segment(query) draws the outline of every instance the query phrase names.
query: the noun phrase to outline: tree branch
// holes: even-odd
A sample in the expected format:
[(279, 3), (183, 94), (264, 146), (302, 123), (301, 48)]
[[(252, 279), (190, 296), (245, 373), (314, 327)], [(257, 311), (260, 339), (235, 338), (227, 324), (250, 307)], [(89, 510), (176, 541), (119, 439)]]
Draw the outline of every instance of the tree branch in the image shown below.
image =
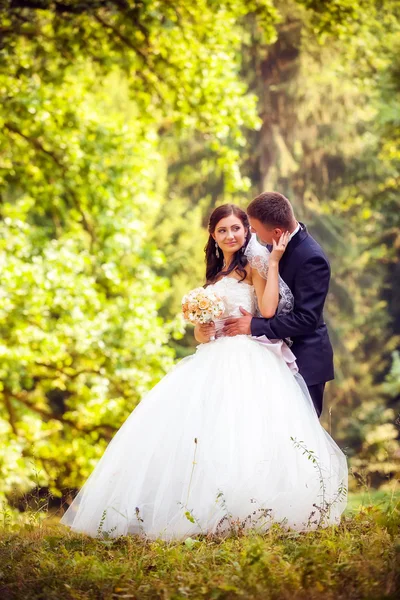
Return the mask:
[(9, 394), (8, 394), (5, 390), (3, 394), (4, 398), (4, 403), (6, 408), (9, 415), (9, 419), (10, 425), (14, 434), (14, 435), (18, 436), (18, 431), (16, 426), (16, 422), (17, 420), (14, 407), (13, 407), (11, 399)]
[[(6, 122), (4, 124), (4, 128), (13, 133), (21, 137), (37, 150), (49, 157), (52, 161), (61, 171), (64, 177), (66, 178), (68, 174), (68, 170), (57, 155), (57, 154), (52, 151), (46, 149), (38, 139), (27, 135), (23, 133), (12, 123)], [(96, 235), (93, 227), (89, 219), (81, 205), (74, 191), (68, 186), (66, 186), (66, 190), (71, 199), (74, 206), (81, 216), (84, 227), (89, 234), (91, 239), (92, 247), (96, 240)]]
[(36, 10), (54, 10), (60, 14), (82, 14), (87, 13), (91, 9), (103, 6), (107, 6), (109, 4), (108, 0), (90, 0), (86, 2), (68, 3), (51, 0), (11, 0), (9, 4), (11, 10), (25, 9)]
[[(51, 364), (42, 363), (39, 361), (35, 361), (35, 365), (49, 369), (53, 371), (56, 371), (64, 375), (70, 379), (72, 380), (75, 379), (84, 373), (90, 373), (99, 375), (100, 374), (98, 370), (94, 369), (82, 369), (72, 374), (67, 373), (62, 369)], [(51, 377), (53, 376), (49, 375), (49, 379), (53, 378)]]
[(47, 150), (37, 138), (30, 137), (23, 133), (16, 127), (12, 124), (6, 121), (3, 126), (6, 129), (13, 133), (17, 134), (28, 142), (38, 150), (45, 154), (51, 158), (53, 162), (55, 162), (60, 169), (64, 170), (66, 168), (62, 164), (60, 160), (54, 152)]
[(119, 31), (116, 27), (109, 23), (103, 20), (97, 13), (93, 13), (93, 17), (105, 28), (111, 30), (116, 37), (120, 39), (124, 44), (130, 48), (141, 57), (147, 66), (147, 57), (145, 53), (134, 45), (131, 40)]
[(14, 398), (30, 410), (40, 415), (45, 422), (52, 420), (56, 420), (77, 430), (83, 433), (90, 433), (94, 431), (98, 431), (109, 438), (113, 435), (117, 428), (110, 425), (103, 424), (95, 425), (88, 427), (82, 427), (72, 420), (64, 416), (55, 415), (30, 403), (27, 397), (27, 392), (13, 393), (12, 395), (9, 391), (10, 396)]
[[(106, 28), (111, 30), (116, 37), (140, 56), (144, 62), (144, 63), (155, 76), (166, 85), (171, 87), (177, 91), (177, 89), (171, 82), (167, 82), (160, 74), (156, 72), (154, 64), (149, 64), (148, 56), (140, 49), (135, 46), (130, 39), (120, 32), (120, 30), (112, 25), (103, 20), (97, 13), (92, 14), (96, 20)], [(157, 60), (163, 62), (169, 67), (173, 69), (177, 69), (177, 67), (169, 62), (167, 59), (157, 54)]]

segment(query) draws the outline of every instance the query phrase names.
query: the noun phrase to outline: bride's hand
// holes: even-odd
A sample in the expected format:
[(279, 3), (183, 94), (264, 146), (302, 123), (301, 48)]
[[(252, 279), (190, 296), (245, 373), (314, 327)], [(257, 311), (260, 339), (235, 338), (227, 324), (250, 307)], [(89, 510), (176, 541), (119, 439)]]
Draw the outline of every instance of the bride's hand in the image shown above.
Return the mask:
[(274, 239), (273, 242), (273, 248), (270, 257), (270, 261), (278, 263), (282, 257), (284, 253), (290, 237), (290, 233), (288, 232), (283, 233), (277, 243)]
[(212, 323), (200, 324), (196, 325), (194, 333), (196, 340), (201, 343), (205, 343), (209, 342), (211, 337), (215, 338), (216, 334), (215, 322), (210, 322)]

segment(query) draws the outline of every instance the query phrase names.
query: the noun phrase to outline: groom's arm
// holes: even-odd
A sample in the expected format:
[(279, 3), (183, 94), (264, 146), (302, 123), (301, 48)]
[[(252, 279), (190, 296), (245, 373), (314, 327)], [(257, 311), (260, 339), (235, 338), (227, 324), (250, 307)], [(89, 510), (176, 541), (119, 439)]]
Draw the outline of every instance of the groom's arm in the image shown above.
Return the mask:
[(323, 256), (316, 255), (305, 261), (300, 267), (295, 280), (294, 299), (294, 311), (288, 314), (277, 315), (269, 319), (253, 317), (251, 321), (251, 334), (257, 337), (265, 335), (270, 339), (282, 339), (309, 334), (315, 331), (321, 317), (325, 300), (328, 292), (330, 276), (330, 269), (329, 264)]

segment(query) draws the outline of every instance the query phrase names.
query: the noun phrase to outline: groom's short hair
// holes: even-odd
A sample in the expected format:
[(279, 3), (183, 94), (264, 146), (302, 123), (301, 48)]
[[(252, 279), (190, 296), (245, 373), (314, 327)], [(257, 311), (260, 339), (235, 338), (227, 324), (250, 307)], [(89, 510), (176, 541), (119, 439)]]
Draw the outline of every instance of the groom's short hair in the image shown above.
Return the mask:
[(280, 227), (288, 229), (292, 226), (295, 219), (292, 206), (288, 199), (283, 195), (277, 192), (264, 192), (252, 200), (247, 209), (248, 216), (258, 220), (265, 226)]

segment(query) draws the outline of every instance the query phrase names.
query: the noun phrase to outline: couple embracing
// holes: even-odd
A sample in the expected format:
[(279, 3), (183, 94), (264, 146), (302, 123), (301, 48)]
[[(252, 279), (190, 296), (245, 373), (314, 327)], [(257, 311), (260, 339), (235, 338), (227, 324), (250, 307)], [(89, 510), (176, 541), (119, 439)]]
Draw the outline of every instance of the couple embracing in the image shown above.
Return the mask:
[(195, 326), (195, 336), (199, 344), (195, 353), (179, 362), (142, 400), (115, 435), (95, 469), (63, 517), (61, 522), (76, 530), (96, 536), (100, 528), (110, 535), (142, 534), (152, 539), (181, 539), (198, 534), (228, 533), (234, 526), (265, 531), (275, 522), (286, 528), (303, 531), (338, 523), (346, 505), (347, 465), (345, 456), (319, 422), (325, 383), (333, 378), (332, 350), (322, 312), (330, 280), (329, 264), (320, 246), (296, 220), (290, 203), (281, 193), (263, 193), (252, 201), (246, 213), (234, 205), (224, 205), (214, 210), (209, 220), (209, 238), (206, 248), (206, 285), (224, 302), (224, 314), (215, 323)]

